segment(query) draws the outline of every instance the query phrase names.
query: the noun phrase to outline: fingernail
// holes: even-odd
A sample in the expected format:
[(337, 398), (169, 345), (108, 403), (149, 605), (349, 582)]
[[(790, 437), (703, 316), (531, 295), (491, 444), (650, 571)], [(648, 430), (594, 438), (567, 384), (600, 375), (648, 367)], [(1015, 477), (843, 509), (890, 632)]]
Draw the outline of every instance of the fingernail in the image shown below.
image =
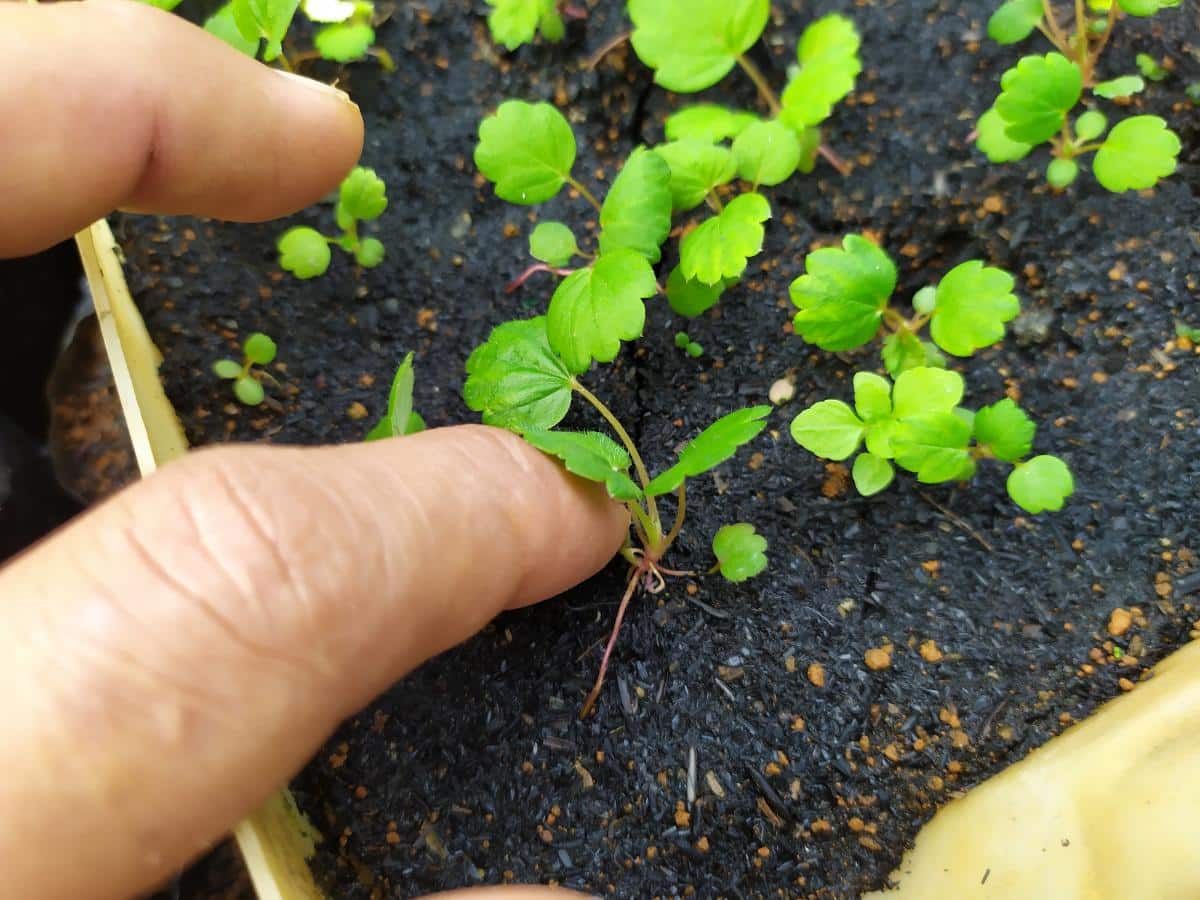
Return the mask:
[(270, 69), (277, 74), (285, 78), (292, 84), (300, 84), (325, 96), (335, 97), (348, 104), (357, 108), (357, 106), (347, 93), (334, 86), (297, 74), (279, 69)]

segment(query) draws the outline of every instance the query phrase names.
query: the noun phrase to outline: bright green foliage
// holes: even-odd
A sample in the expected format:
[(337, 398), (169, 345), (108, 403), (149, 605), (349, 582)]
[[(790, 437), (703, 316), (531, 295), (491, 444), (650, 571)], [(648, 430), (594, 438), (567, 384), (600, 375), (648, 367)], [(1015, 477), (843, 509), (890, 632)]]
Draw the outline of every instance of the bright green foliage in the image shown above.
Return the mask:
[(593, 266), (573, 273), (560, 284), (551, 301), (547, 318), (547, 329), (550, 345), (571, 372), (578, 374), (586, 371), (593, 360), (609, 362), (616, 358), (621, 342), (641, 337), (645, 319), (644, 299), (657, 294), (657, 283), (652, 269), (644, 257), (632, 250), (621, 249), (601, 256)]
[(535, 258), (553, 267), (563, 267), (579, 252), (574, 234), (568, 226), (555, 220), (539, 223), (530, 236), (529, 241), (530, 254)]
[(398, 368), (389, 393), (387, 411), (385, 415), (367, 435), (364, 439), (369, 442), (394, 437), (399, 437), (425, 430), (424, 419), (413, 410), (414, 368), (414, 354), (409, 352)]
[(1096, 84), (1092, 89), (1095, 95), (1108, 99), (1116, 99), (1129, 97), (1141, 92), (1145, 89), (1145, 82), (1142, 77), (1134, 75), (1128, 75)]
[(670, 187), (673, 208), (677, 211), (689, 211), (702, 203), (712, 190), (733, 180), (738, 173), (738, 162), (731, 150), (700, 138), (689, 138), (662, 144), (653, 151), (665, 161), (670, 171)]
[(233, 3), (230, 2), (221, 7), (204, 22), (204, 29), (241, 52), (252, 57), (256, 56), (260, 42), (258, 38), (248, 39), (242, 35), (234, 18)]
[(1074, 480), (1069, 468), (1062, 460), (1054, 456), (1042, 455), (1034, 458), (1023, 464), (1018, 463), (1007, 479), (1007, 489), (1011, 498), (1026, 511), (1034, 515), (1046, 511), (1058, 511), (1062, 509), (1065, 499), (1074, 493)]
[(1184, 338), (1195, 343), (1200, 343), (1200, 327), (1194, 327), (1181, 320), (1176, 320), (1175, 325), (1175, 333), (1177, 337)]
[(1118, 6), (1126, 13), (1132, 16), (1139, 17), (1151, 16), (1164, 9), (1180, 7), (1182, 0), (1117, 0)]
[(631, 43), (643, 63), (655, 70), (655, 81), (669, 90), (684, 93), (693, 93), (709, 87), (721, 80), (734, 66), (738, 57), (747, 51), (760, 37), (766, 25), (770, 10), (769, 0), (628, 0), (628, 13), (634, 24)]
[(895, 472), (894, 467), (888, 460), (869, 452), (860, 454), (855, 460), (852, 469), (852, 477), (859, 494), (866, 497), (873, 496), (885, 490), (894, 480)]
[(326, 272), (330, 264), (332, 256), (329, 242), (321, 233), (312, 228), (304, 226), (295, 226), (284, 233), (277, 241), (280, 266), (300, 279), (308, 279), (320, 276)]
[(859, 57), (861, 38), (853, 22), (844, 16), (832, 14), (813, 22), (802, 35), (798, 49), (799, 71), (782, 94), (783, 111), (781, 117), (788, 125), (798, 130), (817, 125), (829, 118), (835, 105), (852, 91), (863, 66)]
[(257, 332), (250, 335), (243, 344), (243, 351), (246, 359), (253, 364), (263, 366), (267, 365), (275, 359), (277, 352), (277, 346), (273, 339), (261, 332)]
[(266, 366), (275, 359), (277, 350), (275, 342), (268, 336), (260, 332), (255, 332), (248, 336), (243, 343), (243, 361), (239, 363), (230, 359), (219, 360), (213, 364), (212, 369), (219, 379), (232, 381), (235, 397), (245, 406), (258, 406), (265, 400), (265, 392), (259, 380), (263, 377), (270, 377), (254, 369), (254, 366)]
[(243, 39), (249, 41), (265, 40), (266, 44), (263, 53), (263, 60), (270, 62), (282, 55), (282, 41), (288, 30), (299, 6), (299, 0), (232, 0), (230, 5), (233, 19)]
[(1075, 120), (1075, 133), (1077, 140), (1085, 142), (1093, 140), (1101, 136), (1107, 128), (1108, 123), (1107, 119), (1102, 113), (1092, 110), (1082, 114)]
[(809, 254), (805, 262), (806, 274), (793, 281), (789, 291), (792, 301), (800, 310), (793, 321), (796, 332), (806, 341), (827, 350), (840, 351), (862, 346), (876, 335), (897, 279), (896, 268), (886, 253), (868, 240), (857, 235), (848, 235), (840, 248), (824, 248)]
[(260, 405), (265, 401), (265, 391), (260, 382), (248, 377), (240, 377), (234, 381), (234, 393), (239, 402), (246, 406), (252, 407)]
[(572, 374), (551, 349), (548, 339), (546, 317), (540, 316), (529, 320), (510, 321), (495, 327), (486, 342), (475, 349), (467, 360), (466, 369), (468, 376), (463, 391), (464, 400), (471, 409), (481, 413), (484, 423), (521, 433), (554, 428), (566, 416), (572, 401)]
[(1061, 130), (1067, 114), (1080, 99), (1082, 92), (1082, 74), (1078, 66), (1059, 53), (1050, 53), (1043, 56), (1029, 56), (1020, 60), (1016, 66), (1003, 74), (1001, 81), (1002, 91), (995, 104), (996, 111), (1006, 123), (1006, 135), (1010, 140), (1032, 144), (1046, 142)]
[(773, 186), (782, 183), (792, 176), (801, 162), (802, 150), (801, 142), (794, 130), (778, 120), (760, 122), (750, 125), (734, 140), (733, 149), (739, 177), (757, 187), (761, 185)]
[(865, 424), (848, 405), (841, 401), (831, 399), (818, 402), (798, 415), (791, 424), (790, 432), (794, 440), (816, 456), (837, 461), (845, 460), (857, 451), (860, 446), (866, 431)]
[(897, 378), (893, 390), (893, 415), (900, 419), (924, 413), (952, 411), (962, 400), (965, 388), (962, 376), (952, 371), (933, 368), (918, 368), (906, 372)]
[(352, 252), (357, 263), (365, 268), (372, 268), (378, 266), (382, 261), (385, 255), (385, 248), (381, 241), (375, 238), (365, 238), (360, 240)]
[(517, 99), (501, 103), (495, 114), (484, 119), (479, 128), (479, 141), (474, 154), (475, 163), (480, 172), (496, 185), (496, 194), (508, 202), (521, 205), (532, 205), (544, 202), (555, 196), (569, 179), (576, 155), (576, 142), (570, 126), (560, 112), (548, 103), (531, 104)]
[(749, 259), (761, 251), (765, 232), (763, 224), (771, 215), (769, 203), (759, 193), (742, 194), (730, 202), (720, 214), (706, 221), (684, 238), (680, 248), (680, 267), (685, 277), (710, 285), (715, 285), (726, 279), (740, 278), (746, 267)]
[(1036, 431), (1036, 424), (1013, 400), (1006, 398), (997, 403), (979, 410), (975, 415), (974, 430), (976, 441), (982, 446), (988, 447), (997, 458), (1010, 462), (1015, 462), (1027, 456), (1031, 451)]
[(1156, 59), (1150, 55), (1145, 53), (1139, 53), (1136, 57), (1136, 64), (1143, 77), (1149, 80), (1157, 82), (1164, 80), (1169, 75), (1169, 71)]
[(934, 412), (914, 415), (900, 421), (891, 436), (891, 445), (897, 465), (916, 474), (920, 483), (939, 483), (959, 479), (970, 469), (971, 459), (967, 449), (971, 436), (971, 425), (953, 412)]
[(1097, 153), (1093, 163), (1093, 171), (1098, 181), (1107, 189), (1114, 192), (1146, 189), (1154, 186), (1160, 179), (1168, 176), (1176, 170), (1178, 157), (1182, 146), (1179, 138), (1168, 127), (1164, 120), (1155, 116), (1136, 116), (1123, 121), (1114, 127)]
[(1007, 123), (994, 108), (989, 110), (978, 120), (977, 127), (978, 132), (977, 147), (993, 162), (1000, 163), (1022, 160), (1034, 149), (1032, 144), (1013, 140), (1007, 136)]
[(667, 298), (672, 309), (678, 314), (691, 318), (699, 316), (717, 303), (728, 285), (733, 282), (720, 281), (713, 285), (707, 285), (699, 281), (687, 279), (680, 268), (676, 267), (669, 276), (666, 287)]
[(387, 207), (386, 184), (371, 168), (355, 167), (342, 183), (339, 190), (339, 198), (336, 214), (339, 225), (345, 228), (350, 220), (369, 221), (379, 218)]
[(216, 375), (223, 380), (232, 380), (238, 378), (242, 372), (242, 365), (231, 359), (222, 359), (213, 364), (213, 370)]
[(950, 271), (938, 286), (936, 308), (930, 323), (930, 336), (941, 349), (955, 356), (970, 356), (976, 351), (1003, 339), (1005, 332), (1004, 324), (1017, 316), (1020, 311), (1019, 301), (1013, 292), (1014, 278), (1002, 270), (985, 266), (979, 261), (968, 261)]
[(895, 377), (911, 368), (921, 367), (944, 368), (946, 363), (945, 359), (931, 342), (923, 341), (905, 327), (885, 337), (881, 353), (885, 367), (891, 376)]
[(992, 15), (988, 23), (988, 37), (1000, 44), (1013, 44), (1024, 40), (1036, 29), (1043, 16), (1043, 0), (1006, 0)]
[(493, 39), (511, 51), (525, 44), (532, 42), (540, 27), (542, 37), (554, 43), (562, 39), (564, 28), (561, 16), (557, 9), (557, 0), (487, 0), (489, 6), (493, 7), (488, 16), (488, 23)]
[(768, 565), (766, 553), (768, 544), (765, 538), (758, 534), (752, 525), (745, 523), (723, 526), (714, 537), (712, 544), (713, 551), (718, 560), (718, 566), (721, 573), (728, 581), (736, 583), (743, 582), (762, 573)]
[(685, 108), (669, 116), (665, 123), (665, 130), (668, 141), (679, 141), (693, 139), (716, 143), (737, 137), (748, 125), (761, 120), (756, 114), (710, 104), (700, 104)]
[(1047, 183), (1057, 189), (1061, 190), (1071, 185), (1077, 179), (1080, 170), (1079, 165), (1074, 159), (1053, 159), (1047, 167), (1046, 174)]
[(703, 346), (693, 341), (686, 332), (678, 332), (675, 337), (675, 344), (677, 348), (686, 352), (688, 356), (694, 359), (700, 358), (704, 352)]
[(599, 241), (601, 255), (622, 249), (633, 250), (653, 264), (661, 258), (661, 246), (670, 231), (672, 206), (671, 171), (666, 162), (655, 153), (639, 147), (630, 156), (614, 181), (605, 199), (600, 216), (601, 231)]
[(631, 460), (629, 453), (608, 435), (598, 432), (580, 432), (529, 430), (523, 438), (535, 447), (562, 460), (567, 470), (583, 478), (603, 484), (614, 499), (628, 501), (640, 499), (643, 493), (629, 475)]
[(673, 492), (688, 478), (695, 477), (713, 469), (733, 456), (738, 448), (752, 440), (767, 426), (766, 418), (772, 410), (770, 406), (764, 405), (739, 410), (723, 417), (706, 429), (686, 446), (680, 454), (676, 464), (653, 479), (647, 487), (646, 494), (656, 496)]
[(356, 21), (331, 24), (321, 29), (314, 35), (314, 46), (322, 58), (341, 63), (348, 63), (365, 59), (376, 37), (374, 28), (367, 22)]

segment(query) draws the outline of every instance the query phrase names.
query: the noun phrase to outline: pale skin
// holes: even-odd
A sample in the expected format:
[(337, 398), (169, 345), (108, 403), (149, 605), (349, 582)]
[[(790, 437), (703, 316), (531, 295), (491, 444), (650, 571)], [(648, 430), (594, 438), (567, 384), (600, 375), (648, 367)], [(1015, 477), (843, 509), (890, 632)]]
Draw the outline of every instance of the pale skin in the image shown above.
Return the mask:
[[(0, 896), (44, 900), (127, 897), (152, 888), (209, 847), (303, 766), (339, 722), (431, 656), (470, 637), (500, 611), (549, 598), (600, 569), (620, 547), (628, 525), (623, 510), (508, 433), (468, 425), (370, 445), (315, 449), (237, 447), (197, 452), (92, 510), (0, 571), (0, 760)], [(89, 0), (48, 6), (0, 3), (0, 256), (22, 256), (62, 239), (116, 208), (252, 221), (271, 219), (312, 203), (332, 189), (359, 158), (364, 128), (357, 108), (339, 91), (274, 73), (171, 15), (124, 0)], [(519, 900), (568, 895), (538, 887), (468, 891), (457, 898)]]

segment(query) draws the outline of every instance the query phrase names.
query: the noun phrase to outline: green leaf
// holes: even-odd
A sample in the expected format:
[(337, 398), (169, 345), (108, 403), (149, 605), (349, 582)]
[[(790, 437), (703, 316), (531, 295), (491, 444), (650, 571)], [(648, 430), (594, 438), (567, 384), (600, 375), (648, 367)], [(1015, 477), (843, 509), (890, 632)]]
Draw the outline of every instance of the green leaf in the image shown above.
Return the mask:
[(265, 398), (265, 392), (261, 384), (254, 378), (250, 376), (240, 376), (234, 382), (234, 392), (237, 399), (244, 405), (253, 407), (261, 404)]
[(862, 496), (867, 497), (880, 493), (890, 485), (894, 478), (895, 473), (894, 468), (889, 461), (871, 453), (863, 453), (856, 458), (852, 470), (852, 476), (857, 490)]
[(631, 154), (609, 190), (600, 213), (599, 244), (601, 255), (622, 249), (634, 250), (652, 263), (657, 263), (661, 257), (660, 247), (670, 233), (672, 202), (670, 168), (662, 158), (642, 146)]
[(990, 17), (987, 28), (989, 37), (1001, 45), (1015, 44), (1027, 38), (1036, 28), (1042, 19), (1044, 11), (1042, 0), (1007, 0)]
[(761, 120), (756, 114), (709, 104), (700, 104), (685, 108), (669, 116), (665, 123), (665, 130), (668, 141), (677, 141), (693, 139), (716, 143), (736, 137), (749, 125)]
[(807, 175), (814, 170), (823, 138), (820, 128), (814, 126), (797, 131), (801, 148), (801, 157), (798, 166), (798, 170)]
[(1096, 84), (1092, 89), (1095, 95), (1108, 99), (1117, 99), (1130, 97), (1145, 90), (1145, 82), (1141, 76), (1133, 75), (1127, 75)]
[(531, 255), (538, 260), (556, 268), (565, 266), (579, 252), (575, 236), (568, 226), (558, 221), (546, 221), (538, 224), (529, 237), (529, 246)]
[(183, 0), (140, 0), (145, 4), (168, 12), (173, 11)]
[(892, 395), (894, 416), (898, 419), (931, 412), (951, 412), (961, 402), (965, 386), (962, 376), (955, 372), (938, 368), (919, 367), (902, 372), (896, 379)]
[(232, 380), (241, 377), (242, 373), (242, 365), (231, 359), (222, 359), (213, 364), (213, 372), (220, 378), (224, 380)]
[(790, 426), (790, 433), (794, 440), (811, 453), (819, 457), (839, 461), (847, 459), (860, 447), (865, 431), (865, 424), (846, 403), (837, 400), (829, 399), (817, 403), (797, 415)]
[(934, 342), (943, 350), (953, 355), (965, 357), (1004, 338), (1005, 324), (1020, 313), (1020, 302), (1013, 292), (1014, 278), (999, 268), (985, 267), (981, 261), (973, 260), (959, 265), (949, 272), (938, 286), (936, 308), (930, 323), (930, 334)]
[(488, 17), (488, 24), (494, 40), (512, 51), (524, 44), (532, 42), (548, 0), (486, 0), (493, 8)]
[(1180, 140), (1163, 119), (1155, 116), (1137, 116), (1122, 121), (1112, 129), (1093, 161), (1093, 171), (1098, 181), (1108, 190), (1114, 192), (1146, 189), (1154, 186), (1161, 179), (1174, 173), (1181, 148)]
[(997, 458), (1013, 463), (1024, 458), (1031, 450), (1037, 426), (1024, 411), (1011, 399), (1005, 398), (997, 403), (979, 410), (974, 417), (974, 433), (977, 443), (990, 448)]
[(916, 474), (921, 483), (931, 484), (959, 479), (971, 462), (967, 448), (971, 437), (971, 425), (952, 412), (928, 412), (906, 418), (898, 423), (891, 437), (891, 446), (897, 465)]
[(308, 279), (323, 275), (327, 270), (331, 261), (331, 250), (326, 238), (314, 229), (304, 226), (295, 226), (284, 233), (278, 240), (279, 261), (281, 268), (294, 274), (297, 278)]
[(794, 130), (781, 122), (777, 120), (753, 124), (744, 130), (733, 142), (733, 154), (736, 158), (738, 176), (756, 186), (763, 185), (772, 186), (782, 183), (792, 176), (799, 166), (802, 152), (801, 143)]
[(670, 171), (670, 186), (673, 208), (677, 211), (688, 211), (701, 204), (714, 188), (729, 183), (737, 174), (738, 164), (731, 150), (702, 139), (692, 138), (672, 142), (656, 147), (654, 151), (667, 163)]
[(741, 278), (749, 259), (761, 251), (765, 233), (763, 224), (771, 215), (769, 202), (757, 192), (738, 196), (728, 204), (720, 214), (703, 223), (684, 238), (680, 247), (680, 267), (687, 278), (711, 285), (717, 284), (723, 280)]
[(323, 59), (341, 63), (355, 62), (365, 58), (375, 41), (375, 30), (368, 22), (344, 22), (325, 26), (316, 32), (314, 39), (314, 46)]
[(340, 186), (337, 213), (339, 224), (345, 222), (347, 218), (360, 221), (369, 221), (377, 218), (387, 209), (386, 185), (373, 169), (359, 166), (351, 171)]
[(555, 7), (549, 5), (543, 12), (539, 21), (539, 31), (543, 38), (551, 43), (558, 43), (565, 37), (566, 29), (564, 19)]
[(495, 114), (484, 119), (479, 128), (479, 141), (474, 154), (474, 161), (480, 172), (496, 185), (496, 194), (506, 201), (521, 205), (532, 205), (544, 202), (554, 197), (568, 180), (576, 155), (576, 142), (570, 126), (560, 112), (548, 103), (531, 104), (517, 99), (501, 103)]
[(717, 303), (726, 289), (726, 282), (722, 281), (714, 285), (707, 285), (698, 281), (688, 280), (683, 274), (680, 268), (676, 267), (671, 273), (666, 284), (666, 292), (669, 305), (677, 314), (690, 318), (694, 318), (702, 314)]
[(233, 14), (239, 29), (247, 40), (256, 37), (263, 37), (268, 42), (263, 54), (263, 59), (268, 62), (273, 61), (282, 53), (282, 42), (290, 26), (299, 5), (299, 0), (233, 0)]
[(1194, 327), (1181, 320), (1175, 320), (1175, 333), (1176, 337), (1185, 338), (1195, 343), (1200, 343), (1200, 327)]
[(1046, 174), (1047, 183), (1057, 190), (1063, 190), (1070, 186), (1077, 178), (1079, 174), (1079, 164), (1073, 159), (1053, 159), (1047, 167)]
[(1007, 478), (1007, 489), (1010, 496), (1023, 510), (1035, 515), (1047, 511), (1060, 511), (1066, 499), (1074, 493), (1074, 480), (1069, 467), (1058, 457), (1043, 455), (1017, 465)]
[(482, 414), (483, 423), (521, 433), (533, 429), (547, 430), (554, 427), (566, 416), (572, 401), (572, 376), (561, 360), (555, 355), (548, 342), (546, 317), (540, 316), (532, 319), (511, 321), (495, 327), (486, 342), (473, 351), (466, 363), (467, 379), (463, 389), (463, 397), (469, 408)]
[(853, 381), (856, 412), (864, 422), (869, 423), (882, 419), (890, 418), (892, 414), (892, 403), (891, 399), (892, 385), (887, 379), (870, 372), (860, 372), (855, 374)]
[(770, 13), (770, 0), (629, 0), (627, 8), (634, 25), (631, 41), (636, 53), (643, 63), (655, 70), (655, 81), (666, 89), (682, 93), (693, 93), (709, 87), (721, 80), (734, 66), (737, 58), (756, 43), (764, 30)]
[(766, 553), (768, 544), (765, 538), (758, 534), (752, 525), (745, 523), (723, 526), (713, 538), (712, 547), (714, 554), (717, 558), (720, 572), (726, 580), (736, 583), (743, 582), (760, 574), (765, 570), (768, 564)]
[(256, 34), (253, 38), (246, 38), (240, 31), (234, 18), (233, 3), (227, 3), (219, 9), (205, 21), (204, 26), (205, 30), (219, 38), (226, 43), (248, 56), (253, 57), (257, 55), (260, 41)]
[(275, 359), (277, 351), (277, 345), (267, 334), (256, 332), (248, 336), (243, 345), (243, 351), (247, 359), (254, 364), (265, 366)]
[(994, 108), (989, 110), (978, 120), (977, 127), (978, 135), (976, 143), (981, 152), (985, 154), (992, 163), (999, 163), (1017, 161), (1026, 157), (1034, 149), (1032, 144), (1011, 140), (1007, 134), (1007, 124)]
[(536, 448), (560, 459), (568, 471), (586, 479), (603, 484), (614, 499), (628, 502), (641, 499), (642, 493), (628, 473), (632, 461), (626, 450), (609, 436), (599, 432), (548, 431), (535, 429), (524, 433), (525, 440)]
[(1043, 56), (1028, 56), (1021, 59), (1016, 66), (1004, 73), (1001, 80), (1002, 92), (995, 102), (995, 109), (1007, 124), (1006, 135), (1010, 140), (1035, 145), (1049, 140), (1061, 130), (1068, 111), (1078, 102), (1082, 93), (1082, 74), (1078, 66), (1059, 53), (1050, 53)]
[(1163, 9), (1179, 7), (1181, 0), (1117, 0), (1118, 6), (1126, 13), (1132, 16), (1139, 17), (1151, 16)]
[(621, 342), (641, 337), (645, 320), (644, 299), (656, 295), (658, 287), (653, 270), (645, 258), (633, 250), (620, 249), (600, 256), (592, 266), (574, 273), (561, 282), (551, 299), (547, 319), (547, 329), (550, 345), (572, 373), (582, 373), (588, 369), (592, 361), (611, 362), (619, 352)]
[(399, 366), (395, 375), (389, 392), (387, 412), (383, 419), (367, 437), (367, 441), (390, 437), (402, 436), (408, 433), (413, 414), (413, 391), (415, 382), (414, 363), (414, 352), (409, 352)]
[(832, 115), (833, 107), (852, 91), (862, 68), (859, 52), (861, 38), (852, 20), (833, 13), (816, 21), (804, 31), (798, 49), (799, 71), (787, 86), (781, 98), (783, 109), (780, 117), (790, 126), (797, 129), (820, 124)]
[(1080, 115), (1075, 121), (1075, 135), (1077, 140), (1081, 142), (1091, 141), (1103, 134), (1107, 127), (1107, 118), (1100, 112), (1091, 110)]
[(381, 241), (372, 237), (368, 237), (361, 240), (354, 252), (356, 262), (365, 268), (372, 268), (378, 266), (383, 260), (385, 256), (385, 248)]
[(732, 457), (738, 448), (754, 439), (766, 426), (766, 420), (772, 409), (768, 404), (739, 410), (723, 417), (711, 425), (688, 444), (680, 454), (676, 464), (653, 479), (645, 492), (650, 496), (657, 496), (675, 491), (686, 478), (698, 476), (714, 468)]
[(896, 267), (883, 250), (859, 235), (847, 235), (841, 248), (823, 248), (809, 254), (805, 260), (806, 274), (791, 282), (790, 291), (792, 302), (801, 309), (794, 319), (795, 331), (806, 341), (829, 351), (843, 351), (861, 346), (875, 337), (897, 280)]
[(926, 365), (925, 352), (920, 340), (906, 329), (899, 332), (891, 333), (885, 337), (882, 350), (882, 356), (885, 367), (893, 378), (911, 368), (922, 367)]
[(1169, 75), (1169, 71), (1161, 65), (1159, 61), (1152, 56), (1146, 53), (1139, 53), (1136, 57), (1136, 63), (1141, 74), (1147, 79), (1157, 82), (1164, 80)]

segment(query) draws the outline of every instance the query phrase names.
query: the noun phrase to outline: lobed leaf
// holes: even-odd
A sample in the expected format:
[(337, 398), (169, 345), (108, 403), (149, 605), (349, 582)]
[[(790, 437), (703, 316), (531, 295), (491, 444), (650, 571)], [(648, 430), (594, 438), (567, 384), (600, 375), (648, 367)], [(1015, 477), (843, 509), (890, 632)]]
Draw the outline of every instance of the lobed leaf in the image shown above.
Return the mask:
[(743, 582), (762, 573), (768, 565), (766, 554), (768, 544), (765, 538), (757, 534), (754, 526), (747, 523), (740, 523), (721, 527), (713, 538), (712, 547), (714, 554), (717, 558), (720, 572), (726, 580), (736, 583)]
[(1043, 0), (1007, 0), (990, 17), (987, 28), (988, 36), (999, 44), (1006, 45), (1018, 43), (1028, 37), (1037, 27), (1044, 15)]
[(720, 214), (703, 223), (684, 238), (680, 247), (680, 267), (686, 278), (714, 286), (724, 280), (741, 278), (749, 259), (761, 251), (765, 233), (763, 224), (771, 215), (769, 202), (758, 193), (741, 194), (728, 204)]
[(1005, 334), (1005, 324), (1020, 313), (1020, 302), (1013, 292), (1014, 280), (1010, 274), (998, 268), (986, 267), (981, 261), (973, 260), (962, 264), (951, 270), (937, 287), (937, 304), (930, 323), (930, 336), (942, 350), (960, 357), (970, 356), (976, 351), (1002, 340)]
[(568, 226), (558, 221), (547, 221), (538, 224), (530, 235), (529, 242), (530, 253), (536, 259), (556, 268), (565, 266), (579, 252), (575, 236)]
[(710, 104), (700, 104), (685, 108), (669, 116), (665, 123), (665, 130), (668, 141), (679, 141), (693, 139), (716, 143), (736, 137), (749, 125), (761, 120), (756, 114)]
[(577, 374), (586, 371), (593, 360), (610, 363), (620, 350), (621, 342), (641, 337), (645, 320), (644, 299), (656, 295), (658, 287), (654, 272), (645, 257), (630, 249), (619, 249), (600, 256), (592, 266), (574, 273), (562, 281), (552, 297), (547, 316), (547, 333), (550, 345), (570, 372)]
[(974, 417), (974, 436), (979, 445), (989, 447), (998, 459), (1014, 463), (1028, 455), (1031, 450), (1036, 431), (1036, 424), (1013, 400), (1006, 398), (997, 403), (979, 410)]
[(729, 284), (734, 282), (721, 281), (714, 285), (706, 285), (701, 282), (687, 279), (680, 268), (676, 267), (669, 276), (666, 287), (666, 292), (669, 305), (677, 314), (690, 318), (699, 316), (717, 303)]
[(701, 204), (712, 190), (733, 180), (738, 172), (738, 162), (731, 149), (697, 138), (689, 138), (660, 145), (653, 150), (668, 164), (670, 172), (670, 188), (673, 208), (677, 211), (688, 211)]
[(738, 57), (755, 44), (765, 28), (770, 12), (770, 0), (629, 0), (627, 9), (634, 26), (631, 43), (640, 60), (655, 71), (655, 81), (666, 89), (682, 93), (691, 93), (703, 90), (720, 81), (734, 66)]
[(790, 286), (791, 300), (801, 310), (794, 318), (795, 331), (806, 341), (829, 351), (842, 351), (862, 346), (876, 335), (897, 280), (896, 267), (884, 251), (861, 236), (848, 234), (840, 248), (823, 248), (808, 255), (805, 262), (806, 274), (796, 279)]
[(326, 272), (331, 262), (332, 253), (328, 241), (320, 232), (306, 226), (295, 226), (284, 233), (277, 241), (280, 267), (301, 279), (308, 279), (320, 276)]
[(784, 182), (794, 174), (801, 162), (802, 152), (801, 142), (795, 131), (780, 121), (775, 120), (755, 123), (746, 128), (734, 141), (732, 151), (736, 161), (738, 176), (757, 187), (761, 185), (773, 186)]
[(488, 24), (494, 40), (512, 51), (525, 44), (532, 42), (537, 32), (539, 24), (545, 11), (553, 8), (554, 0), (487, 0), (489, 6), (493, 7), (488, 16)]
[(1001, 80), (1002, 91), (995, 104), (995, 109), (1007, 124), (1006, 135), (1010, 140), (1035, 145), (1049, 140), (1061, 130), (1068, 111), (1079, 101), (1082, 93), (1082, 73), (1078, 66), (1059, 53), (1050, 53), (1043, 56), (1028, 56), (1021, 59), (1016, 66), (1005, 72)]
[(795, 441), (811, 453), (822, 458), (838, 461), (847, 459), (859, 449), (866, 430), (865, 424), (848, 405), (841, 401), (829, 399), (817, 403), (802, 412), (793, 419), (790, 428), (791, 435)]
[(1023, 463), (1017, 464), (1007, 479), (1007, 489), (1010, 496), (1023, 510), (1035, 515), (1047, 511), (1060, 511), (1066, 499), (1074, 493), (1074, 480), (1069, 467), (1059, 458), (1043, 454)]
[(373, 169), (360, 166), (352, 170), (339, 187), (339, 199), (336, 213), (339, 224), (344, 228), (350, 227), (346, 224), (347, 218), (359, 221), (370, 221), (379, 217), (387, 209), (386, 184)]
[(548, 103), (531, 104), (518, 100), (509, 100), (500, 105), (495, 114), (484, 119), (479, 128), (479, 141), (474, 154), (474, 161), (480, 172), (495, 185), (496, 194), (506, 201), (521, 205), (533, 205), (547, 201), (559, 192), (568, 179), (576, 157), (576, 142), (570, 126), (560, 112)]
[(1182, 146), (1179, 137), (1169, 129), (1165, 120), (1155, 116), (1135, 116), (1121, 122), (1112, 129), (1093, 160), (1093, 171), (1098, 181), (1109, 191), (1119, 192), (1152, 188), (1161, 179), (1174, 173)]
[(629, 157), (614, 181), (605, 199), (600, 216), (599, 246), (601, 254), (623, 249), (634, 250), (652, 263), (657, 263), (661, 257), (661, 245), (670, 233), (672, 208), (671, 171), (664, 159), (643, 147), (638, 147)]
[(978, 135), (976, 141), (978, 148), (994, 163), (1018, 161), (1029, 155), (1033, 148), (1032, 144), (1013, 140), (1007, 136), (1008, 125), (994, 108), (988, 110), (977, 122)]
[(739, 410), (720, 418), (689, 443), (679, 455), (677, 464), (652, 479), (645, 492), (650, 496), (657, 496), (675, 491), (686, 478), (698, 476), (716, 467), (733, 456), (738, 448), (752, 440), (766, 427), (766, 419), (772, 410), (768, 404)]
[(637, 501), (643, 493), (629, 475), (631, 460), (626, 450), (609, 436), (599, 432), (575, 432), (534, 429), (523, 434), (525, 440), (536, 448), (561, 460), (568, 471), (581, 477), (604, 485), (612, 498), (625, 502)]
[(852, 91), (863, 66), (859, 57), (861, 38), (852, 20), (837, 14), (830, 14), (810, 24), (801, 37), (798, 50), (799, 71), (786, 87), (781, 99), (783, 108), (781, 119), (796, 130), (820, 124), (832, 114), (833, 107)]
[(506, 322), (493, 329), (486, 342), (473, 351), (466, 363), (467, 378), (463, 390), (463, 397), (469, 408), (482, 414), (483, 423), (521, 433), (536, 429), (545, 430), (555, 427), (566, 415), (572, 402), (572, 374), (552, 350), (548, 341), (546, 316)]

